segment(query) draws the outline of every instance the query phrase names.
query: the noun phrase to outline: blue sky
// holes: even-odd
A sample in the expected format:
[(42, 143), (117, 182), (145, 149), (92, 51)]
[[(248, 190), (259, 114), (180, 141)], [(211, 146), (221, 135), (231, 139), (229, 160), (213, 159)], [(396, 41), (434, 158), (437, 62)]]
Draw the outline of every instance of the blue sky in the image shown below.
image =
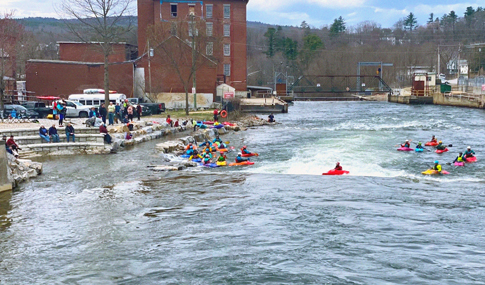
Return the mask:
[[(453, 10), (462, 17), (466, 7), (471, 6), (475, 8), (479, 6), (485, 7), (485, 0), (466, 1), (460, 2), (448, 0), (433, 0), (423, 1), (411, 0), (403, 1), (359, 0), (249, 0), (247, 16), (248, 20), (278, 25), (298, 25), (304, 20), (311, 26), (319, 28), (332, 23), (335, 18), (342, 16), (346, 22), (348, 26), (353, 26), (363, 21), (373, 21), (385, 27), (390, 27), (400, 19), (413, 12), (416, 16), (420, 25), (425, 24), (430, 13), (434, 13), (435, 17), (439, 17)], [(0, 12), (15, 10), (15, 18), (30, 17), (59, 17), (53, 9), (62, 0), (0, 0)]]

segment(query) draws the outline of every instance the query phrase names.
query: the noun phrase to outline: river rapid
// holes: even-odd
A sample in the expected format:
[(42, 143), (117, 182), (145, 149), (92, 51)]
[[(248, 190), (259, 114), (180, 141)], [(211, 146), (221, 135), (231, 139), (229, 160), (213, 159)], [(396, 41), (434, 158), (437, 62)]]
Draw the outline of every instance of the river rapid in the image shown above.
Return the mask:
[[(278, 125), (261, 127), (221, 137), (237, 147), (247, 145), (250, 150), (260, 153), (252, 167), (206, 169), (196, 168), (180, 172), (160, 173), (150, 172), (146, 166), (158, 163), (159, 156), (154, 149), (156, 142), (148, 142), (112, 155), (44, 158), (44, 175), (20, 186), (18, 191), (0, 194), (0, 284), (341, 284), (485, 284), (485, 183), (484, 172), (485, 112), (481, 110), (436, 106), (411, 106), (378, 102), (296, 102), (286, 114), (276, 114)], [(421, 153), (396, 151), (397, 145), (407, 139), (425, 142), (433, 135), (454, 146), (441, 156), (431, 151)], [(478, 162), (461, 167), (446, 165), (470, 144), (477, 154)], [(420, 173), (431, 166), (437, 158), (450, 175), (425, 176)], [(351, 173), (344, 176), (321, 176), (338, 161)]]

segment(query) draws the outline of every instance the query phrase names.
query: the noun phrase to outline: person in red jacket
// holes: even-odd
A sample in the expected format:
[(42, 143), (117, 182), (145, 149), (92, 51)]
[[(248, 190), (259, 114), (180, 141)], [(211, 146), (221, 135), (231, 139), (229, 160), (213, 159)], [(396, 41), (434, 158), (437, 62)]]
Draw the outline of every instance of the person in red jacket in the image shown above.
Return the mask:
[(218, 116), (219, 112), (218, 109), (215, 109), (213, 112), (214, 118), (214, 122), (218, 121)]
[(7, 147), (10, 147), (11, 149), (16, 151), (21, 150), (21, 149), (14, 140), (14, 136), (12, 134), (9, 139), (6, 142)]

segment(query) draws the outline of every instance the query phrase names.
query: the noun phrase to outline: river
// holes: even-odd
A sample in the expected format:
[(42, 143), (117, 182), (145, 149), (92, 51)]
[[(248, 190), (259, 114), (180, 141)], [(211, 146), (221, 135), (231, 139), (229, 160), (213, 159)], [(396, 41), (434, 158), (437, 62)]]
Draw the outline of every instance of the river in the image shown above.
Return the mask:
[[(18, 191), (0, 194), (0, 284), (309, 284), (483, 284), (485, 279), (485, 185), (483, 157), (485, 112), (481, 110), (436, 106), (411, 106), (378, 102), (296, 102), (286, 114), (276, 114), (279, 125), (256, 128), (222, 137), (236, 146), (247, 145), (249, 149), (260, 153), (252, 167), (206, 169), (198, 168), (180, 172), (158, 173), (148, 171), (146, 166), (158, 163), (159, 156), (154, 150), (156, 142), (148, 142), (113, 155), (44, 158), (44, 175), (20, 186)], [(426, 142), (433, 134), (452, 146), (450, 152), (439, 155), (431, 151), (422, 153), (396, 151), (396, 145), (407, 139)], [(477, 152), (478, 162), (464, 167), (446, 165), (469, 145)], [(437, 158), (451, 175), (432, 177), (421, 175)], [(338, 160), (351, 175), (341, 176), (324, 176), (320, 174), (332, 168)]]

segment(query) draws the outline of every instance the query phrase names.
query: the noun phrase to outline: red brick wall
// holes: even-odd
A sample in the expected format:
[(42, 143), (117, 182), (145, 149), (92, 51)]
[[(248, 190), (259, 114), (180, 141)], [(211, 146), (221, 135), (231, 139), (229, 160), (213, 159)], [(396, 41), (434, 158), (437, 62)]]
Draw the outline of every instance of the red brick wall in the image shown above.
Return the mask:
[[(27, 65), (26, 80), (27, 90), (35, 92), (34, 96), (44, 96), (49, 95), (67, 98), (69, 94), (82, 93), (82, 89), (91, 88), (103, 88), (104, 84), (104, 70), (103, 65), (90, 66), (79, 64), (53, 63), (29, 61)], [(130, 62), (126, 64), (114, 65), (109, 67), (110, 79), (110, 90), (114, 90), (126, 94), (129, 98), (132, 94), (133, 78), (133, 66)]]
[[(92, 62), (104, 62), (104, 56), (102, 51), (99, 45), (91, 43), (71, 43), (59, 43), (59, 60), (69, 61)], [(109, 57), (109, 62), (122, 62), (126, 60), (126, 53), (124, 44), (113, 44), (113, 51)]]
[[(197, 91), (199, 92), (199, 86), (212, 86), (211, 90), (206, 92), (215, 93), (216, 79), (220, 79), (219, 84), (223, 82), (224, 64), (231, 64), (231, 75), (226, 78), (226, 83), (236, 88), (236, 90), (242, 91), (246, 90), (247, 82), (247, 49), (246, 10), (247, 0), (214, 0), (210, 1), (204, 1), (204, 11), (201, 11), (201, 4), (196, 2), (194, 10), (197, 17), (205, 17), (205, 4), (213, 4), (213, 17), (205, 20), (213, 22), (213, 31), (214, 37), (222, 38), (221, 46), (225, 43), (231, 44), (231, 56), (223, 56), (223, 48), (214, 47), (214, 55), (218, 60), (219, 64), (217, 65), (215, 73), (198, 72), (197, 81), (198, 86)], [(170, 1), (164, 2), (160, 6), (160, 0), (138, 0), (138, 39), (139, 55), (146, 51), (146, 30), (148, 26), (160, 22), (160, 8), (162, 20), (179, 20), (188, 19), (189, 7), (188, 3), (177, 3), (177, 19), (170, 16)], [(161, 84), (165, 86), (171, 85), (173, 92), (183, 92), (182, 85), (168, 76), (159, 79)], [(224, 19), (223, 14), (223, 4), (231, 4), (231, 12), (230, 19)], [(223, 26), (225, 22), (231, 25), (231, 34), (230, 38), (223, 38)], [(157, 81), (156, 75), (153, 72), (153, 64), (152, 66), (152, 83)], [(145, 75), (147, 76), (146, 82), (148, 82), (148, 72), (146, 64), (142, 64), (146, 69)], [(222, 75), (217, 78), (217, 74)]]

